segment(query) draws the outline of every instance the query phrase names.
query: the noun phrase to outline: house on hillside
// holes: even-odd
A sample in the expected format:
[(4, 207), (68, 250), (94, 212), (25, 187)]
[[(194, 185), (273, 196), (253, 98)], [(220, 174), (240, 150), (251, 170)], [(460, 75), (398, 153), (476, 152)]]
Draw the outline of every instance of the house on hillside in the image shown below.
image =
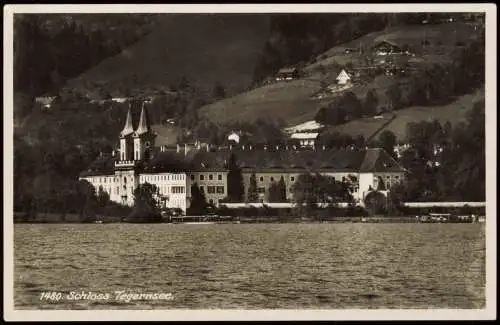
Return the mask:
[(275, 81), (281, 81), (285, 80), (287, 81), (299, 78), (300, 74), (300, 72), (298, 68), (296, 67), (286, 67), (288, 68), (283, 68), (278, 71)]
[(35, 103), (40, 104), (44, 110), (49, 109), (51, 106), (56, 97), (57, 96), (44, 96), (40, 97), (36, 97), (35, 99)]
[(345, 69), (342, 69), (336, 78), (337, 84), (342, 85), (344, 85), (350, 82), (351, 82), (351, 78), (349, 74), (347, 73)]
[(297, 132), (292, 134), (291, 135), (291, 139), (294, 140), (298, 141), (300, 147), (314, 147), (316, 142), (319, 135), (319, 133), (317, 132)]
[(239, 143), (243, 136), (243, 132), (241, 131), (233, 131), (227, 136), (227, 140), (230, 141), (237, 143)]
[(385, 40), (384, 40), (377, 43), (372, 47), (372, 51), (378, 56), (382, 56), (396, 54), (403, 54), (404, 52), (402, 48), (396, 43), (391, 41)]
[(124, 103), (131, 99), (132, 98), (124, 97), (113, 97), (115, 98), (111, 98), (111, 101), (119, 103)]

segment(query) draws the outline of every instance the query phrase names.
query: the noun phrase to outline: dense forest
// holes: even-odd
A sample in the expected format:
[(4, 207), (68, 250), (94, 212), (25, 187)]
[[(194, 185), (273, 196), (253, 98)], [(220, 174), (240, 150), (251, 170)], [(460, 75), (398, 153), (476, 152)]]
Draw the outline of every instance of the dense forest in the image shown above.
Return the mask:
[(116, 54), (148, 33), (148, 32), (155, 19), (152, 15), (113, 15), (109, 14), (87, 15), (60, 15), (16, 14), (14, 21), (15, 36), (14, 41), (14, 89), (16, 93), (21, 93), (32, 96), (40, 96), (47, 92), (57, 93), (67, 80), (76, 76), (93, 66), (105, 58)]

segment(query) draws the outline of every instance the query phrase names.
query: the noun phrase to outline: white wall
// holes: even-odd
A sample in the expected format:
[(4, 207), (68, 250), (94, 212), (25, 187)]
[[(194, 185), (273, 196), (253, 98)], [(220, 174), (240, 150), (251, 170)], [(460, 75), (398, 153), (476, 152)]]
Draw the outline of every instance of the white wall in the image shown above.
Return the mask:
[(164, 204), (163, 206), (169, 208), (181, 208), (185, 213), (188, 206), (187, 201), (187, 195), (188, 187), (187, 180), (188, 178), (186, 173), (157, 173), (153, 174), (140, 174), (140, 184), (148, 183), (156, 186), (159, 190), (160, 198)]

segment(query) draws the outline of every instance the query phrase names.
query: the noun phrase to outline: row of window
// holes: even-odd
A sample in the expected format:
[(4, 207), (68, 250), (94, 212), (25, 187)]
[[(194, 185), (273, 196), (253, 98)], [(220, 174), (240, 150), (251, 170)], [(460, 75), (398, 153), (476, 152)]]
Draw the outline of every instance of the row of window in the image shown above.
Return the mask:
[(185, 193), (185, 187), (181, 186), (173, 186), (172, 189), (172, 193), (175, 194), (180, 194)]
[[(213, 194), (215, 193), (220, 194), (224, 194), (224, 186), (207, 186), (207, 193)], [(200, 186), (199, 188), (201, 192), (204, 192), (205, 190), (204, 186)]]
[(184, 174), (169, 174), (167, 175), (153, 175), (143, 176), (140, 178), (144, 181), (157, 181), (176, 180), (184, 180)]
[[(200, 173), (199, 178), (200, 181), (204, 181), (205, 179), (205, 175)], [(223, 179), (222, 173), (217, 175), (217, 180), (222, 181)], [(214, 180), (214, 176), (213, 174), (209, 174), (208, 176), (208, 180)], [(195, 181), (195, 175), (191, 175), (191, 180), (194, 181)]]

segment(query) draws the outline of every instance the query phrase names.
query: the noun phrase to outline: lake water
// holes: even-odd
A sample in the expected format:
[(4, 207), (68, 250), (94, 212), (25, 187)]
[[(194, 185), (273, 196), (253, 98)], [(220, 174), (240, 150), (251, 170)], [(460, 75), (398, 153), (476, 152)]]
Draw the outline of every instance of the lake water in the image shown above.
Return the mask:
[[(354, 224), (235, 224), (213, 225), (151, 224), (15, 224), (14, 244), (15, 264), (15, 309), (158, 309), (184, 308), (195, 309), (232, 308), (255, 309), (284, 308), (321, 308), (330, 309), (353, 308), (485, 308), (485, 224)], [(133, 300), (128, 302), (116, 298), (115, 291), (121, 290), (131, 293), (171, 293), (174, 300)], [(83, 292), (112, 296), (107, 300), (87, 299), (69, 300), (66, 294)], [(40, 300), (42, 292), (53, 291), (62, 293), (60, 301)]]

